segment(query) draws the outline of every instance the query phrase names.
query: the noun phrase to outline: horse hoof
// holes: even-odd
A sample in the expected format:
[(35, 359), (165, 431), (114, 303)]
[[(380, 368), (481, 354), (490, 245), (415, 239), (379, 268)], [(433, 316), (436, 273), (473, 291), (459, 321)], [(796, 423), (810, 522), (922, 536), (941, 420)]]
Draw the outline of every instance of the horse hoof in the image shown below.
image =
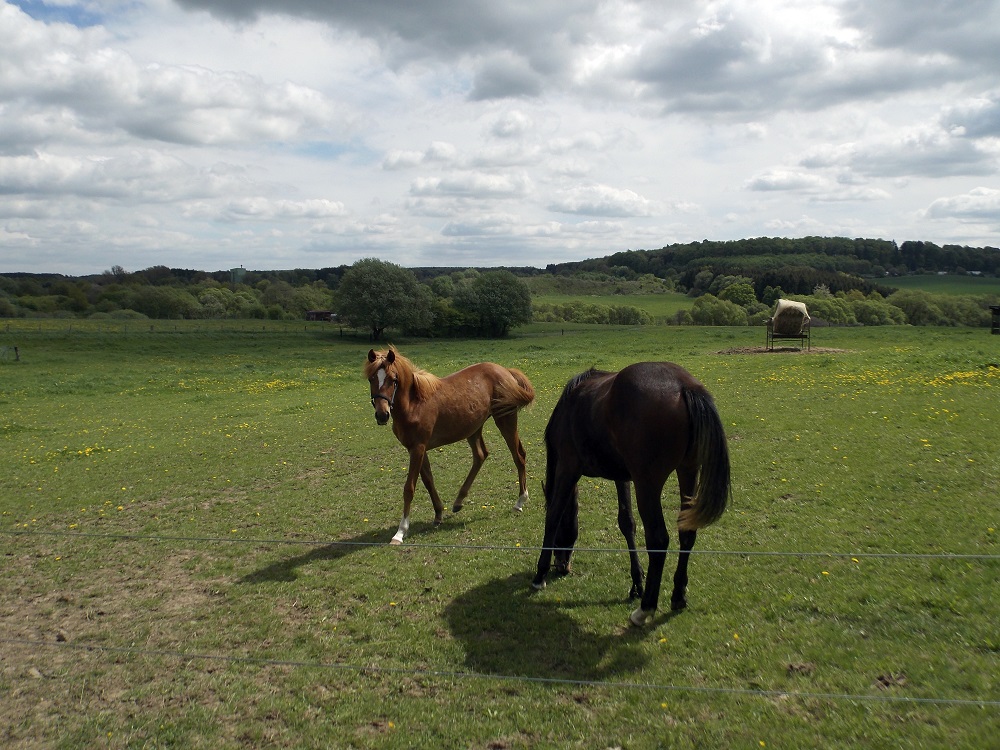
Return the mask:
[(651, 619), (655, 610), (647, 612), (640, 607), (633, 611), (629, 617), (630, 624), (635, 627), (644, 627)]
[(687, 604), (686, 598), (681, 598), (680, 600), (671, 600), (671, 611), (680, 611), (686, 608)]
[(532, 581), (531, 586), (534, 590), (543, 590), (546, 586), (546, 582), (543, 580), (539, 582), (535, 581)]
[(390, 541), (390, 545), (396, 546), (402, 544), (402, 539), (394, 538)]
[(454, 513), (458, 513), (462, 510), (464, 506), (461, 504), (455, 504), (452, 509), (453, 514)]

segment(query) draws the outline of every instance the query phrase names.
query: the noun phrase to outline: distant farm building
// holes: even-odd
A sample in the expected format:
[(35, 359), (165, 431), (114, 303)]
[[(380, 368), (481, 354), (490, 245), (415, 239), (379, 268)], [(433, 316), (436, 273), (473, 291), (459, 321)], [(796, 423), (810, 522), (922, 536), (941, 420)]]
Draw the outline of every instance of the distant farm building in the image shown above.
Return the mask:
[(336, 319), (336, 315), (333, 311), (327, 310), (312, 310), (306, 312), (306, 321), (322, 321), (331, 322)]

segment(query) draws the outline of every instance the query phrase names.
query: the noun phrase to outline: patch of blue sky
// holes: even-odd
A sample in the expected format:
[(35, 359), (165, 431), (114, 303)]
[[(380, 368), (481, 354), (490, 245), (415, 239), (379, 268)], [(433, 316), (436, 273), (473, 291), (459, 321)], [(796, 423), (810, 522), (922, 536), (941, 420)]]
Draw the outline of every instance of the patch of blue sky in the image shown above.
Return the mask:
[(84, 28), (103, 24), (105, 16), (95, 4), (86, 3), (67, 2), (63, 0), (59, 2), (47, 2), (43, 0), (8, 0), (9, 3), (15, 5), (32, 18), (47, 23), (66, 23), (80, 28)]
[(286, 144), (286, 148), (298, 156), (319, 160), (328, 161), (347, 159), (355, 163), (371, 163), (379, 161), (382, 157), (367, 146), (357, 141), (321, 141), (317, 140)]

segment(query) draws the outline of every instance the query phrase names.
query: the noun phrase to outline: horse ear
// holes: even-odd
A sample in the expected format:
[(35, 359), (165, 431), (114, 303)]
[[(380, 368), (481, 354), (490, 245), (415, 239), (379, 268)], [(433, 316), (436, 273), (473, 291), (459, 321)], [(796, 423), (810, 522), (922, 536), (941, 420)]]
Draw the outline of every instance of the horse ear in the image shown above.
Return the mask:
[(395, 360), (395, 351), (390, 348), (386, 356), (386, 364), (392, 364)]
[(371, 348), (368, 354), (368, 360), (369, 362), (373, 362), (375, 361), (377, 357), (375, 350)]

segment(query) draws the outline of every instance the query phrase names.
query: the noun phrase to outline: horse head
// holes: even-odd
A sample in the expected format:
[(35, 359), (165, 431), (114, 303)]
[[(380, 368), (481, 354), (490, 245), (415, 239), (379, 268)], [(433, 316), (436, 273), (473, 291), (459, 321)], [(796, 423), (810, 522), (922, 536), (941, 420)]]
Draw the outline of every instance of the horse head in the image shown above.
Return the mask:
[(371, 390), (371, 401), (374, 408), (376, 421), (380, 425), (385, 425), (389, 421), (399, 385), (399, 379), (395, 364), (396, 358), (395, 351), (391, 348), (385, 353), (381, 353), (370, 350), (368, 354), (368, 364), (366, 368)]

